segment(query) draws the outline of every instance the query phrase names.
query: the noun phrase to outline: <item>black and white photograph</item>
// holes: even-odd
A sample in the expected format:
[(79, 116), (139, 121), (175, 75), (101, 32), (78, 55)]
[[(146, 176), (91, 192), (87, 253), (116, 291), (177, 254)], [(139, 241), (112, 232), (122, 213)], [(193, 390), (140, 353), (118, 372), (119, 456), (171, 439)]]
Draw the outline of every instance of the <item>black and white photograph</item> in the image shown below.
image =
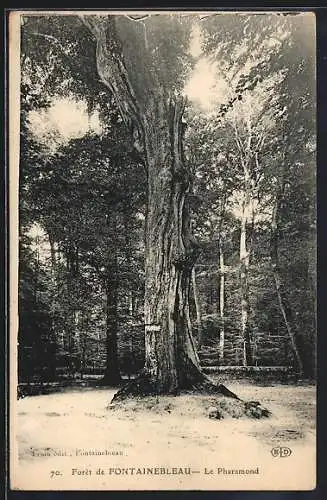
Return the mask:
[(10, 363), (10, 485), (13, 490), (313, 490), (316, 485), (316, 316), (317, 294), (316, 231), (316, 21), (314, 12), (288, 11), (213, 11), (15, 10), (9, 16)]

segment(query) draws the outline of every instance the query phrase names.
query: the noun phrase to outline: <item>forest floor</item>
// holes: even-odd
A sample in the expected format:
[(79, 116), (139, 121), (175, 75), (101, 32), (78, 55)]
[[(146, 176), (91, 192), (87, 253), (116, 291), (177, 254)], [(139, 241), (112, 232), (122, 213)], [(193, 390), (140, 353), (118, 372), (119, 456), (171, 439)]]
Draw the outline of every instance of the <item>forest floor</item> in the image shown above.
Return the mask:
[[(17, 401), (14, 424), (16, 431), (15, 450), (19, 460), (11, 462), (13, 485), (20, 489), (133, 489), (190, 489), (312, 489), (315, 485), (315, 387), (311, 385), (283, 385), (261, 386), (251, 383), (234, 381), (227, 386), (245, 400), (258, 400), (273, 413), (271, 417), (258, 420), (248, 417), (214, 420), (208, 419), (208, 408), (212, 405), (213, 397), (189, 394), (176, 397), (145, 398), (141, 401), (127, 401), (115, 408), (108, 406), (115, 390), (103, 388), (66, 389), (61, 393), (26, 397)], [(290, 456), (273, 456), (271, 450), (278, 445), (292, 450)], [(240, 468), (253, 470), (248, 473), (231, 473), (227, 470)]]

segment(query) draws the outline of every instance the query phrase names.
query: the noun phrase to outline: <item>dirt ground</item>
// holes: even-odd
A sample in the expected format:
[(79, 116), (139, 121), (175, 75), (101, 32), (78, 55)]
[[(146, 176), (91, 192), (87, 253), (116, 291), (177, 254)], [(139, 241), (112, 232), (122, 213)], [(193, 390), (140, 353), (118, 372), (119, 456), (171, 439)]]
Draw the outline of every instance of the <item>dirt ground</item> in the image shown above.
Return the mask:
[(289, 490), (313, 489), (315, 485), (315, 387), (311, 385), (302, 386), (275, 384), (269, 387), (234, 382), (227, 386), (245, 400), (258, 400), (273, 413), (271, 417), (258, 420), (246, 417), (214, 420), (208, 418), (208, 410), (215, 398), (196, 395), (184, 395), (176, 397), (147, 398), (141, 402), (130, 401), (118, 408), (111, 408), (109, 404), (115, 391), (106, 389), (92, 389), (66, 390), (62, 393), (26, 397), (18, 401), (13, 418), (11, 474), (12, 486), (21, 489), (145, 490), (153, 489), (216, 490), (244, 489)]

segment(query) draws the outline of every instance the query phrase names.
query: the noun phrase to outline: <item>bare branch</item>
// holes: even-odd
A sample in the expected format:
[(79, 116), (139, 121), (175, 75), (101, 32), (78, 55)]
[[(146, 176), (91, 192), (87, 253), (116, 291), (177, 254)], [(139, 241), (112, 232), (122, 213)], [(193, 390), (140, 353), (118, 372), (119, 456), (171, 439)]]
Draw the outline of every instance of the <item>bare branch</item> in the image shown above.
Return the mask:
[(37, 32), (31, 32), (30, 35), (38, 37), (41, 37), (48, 40), (56, 45), (65, 56), (71, 60), (73, 60), (73, 59), (57, 38), (51, 35), (46, 34)]
[(253, 136), (251, 120), (250, 117), (248, 120), (247, 118), (246, 125), (247, 123), (248, 136), (246, 148), (248, 155), (251, 155), (251, 147)]
[(239, 135), (238, 127), (237, 126), (235, 117), (233, 117), (233, 121), (232, 124), (234, 131), (234, 138), (240, 154), (241, 155), (242, 163), (243, 167), (244, 167), (243, 163), (244, 156), (246, 156), (244, 151), (244, 147), (242, 143), (242, 141)]
[(85, 72), (84, 74), (83, 68), (78, 62), (65, 48), (59, 40), (55, 37), (51, 35), (43, 33), (37, 32), (28, 32), (29, 35), (42, 38), (46, 40), (55, 46), (62, 55), (63, 55), (73, 71), (74, 71), (76, 75), (80, 75), (83, 79), (85, 76)]

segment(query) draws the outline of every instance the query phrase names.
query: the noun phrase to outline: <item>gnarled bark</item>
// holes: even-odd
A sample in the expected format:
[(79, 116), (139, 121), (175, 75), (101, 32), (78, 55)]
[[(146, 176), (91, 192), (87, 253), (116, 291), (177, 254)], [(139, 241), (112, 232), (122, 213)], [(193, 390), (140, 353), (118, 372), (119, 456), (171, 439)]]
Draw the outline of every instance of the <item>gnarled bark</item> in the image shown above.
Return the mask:
[[(202, 373), (191, 330), (189, 310), (189, 296), (192, 270), (197, 256), (197, 248), (191, 241), (188, 207), (188, 195), (191, 185), (191, 175), (184, 162), (182, 143), (184, 126), (182, 119), (185, 104), (184, 99), (168, 89), (151, 74), (144, 75), (144, 82), (152, 82), (148, 89), (146, 102), (137, 96), (125, 64), (123, 49), (116, 27), (116, 16), (85, 16), (81, 17), (93, 34), (97, 43), (97, 58), (98, 72), (102, 80), (112, 92), (124, 120), (144, 152), (148, 178), (148, 197), (146, 226), (145, 295), (145, 367), (137, 378), (126, 385), (115, 395), (114, 400), (123, 399), (129, 395), (176, 394), (182, 390), (204, 390), (239, 398), (222, 385), (215, 385)], [(150, 87), (155, 80), (155, 87)], [(134, 71), (141, 69), (135, 66)]]
[[(148, 209), (146, 225), (146, 269), (145, 292), (145, 340), (146, 358), (145, 369), (156, 385), (157, 393), (176, 393), (179, 389), (188, 387), (188, 372), (190, 364), (199, 370), (199, 361), (190, 328), (189, 307), (189, 296), (192, 269), (197, 255), (197, 249), (191, 244), (187, 196), (189, 191), (191, 179), (183, 161), (182, 140), (182, 117), (184, 106), (183, 100), (170, 101), (167, 107), (162, 101), (153, 99), (145, 120), (145, 144), (148, 173)], [(152, 127), (155, 120), (161, 125), (159, 130)]]

